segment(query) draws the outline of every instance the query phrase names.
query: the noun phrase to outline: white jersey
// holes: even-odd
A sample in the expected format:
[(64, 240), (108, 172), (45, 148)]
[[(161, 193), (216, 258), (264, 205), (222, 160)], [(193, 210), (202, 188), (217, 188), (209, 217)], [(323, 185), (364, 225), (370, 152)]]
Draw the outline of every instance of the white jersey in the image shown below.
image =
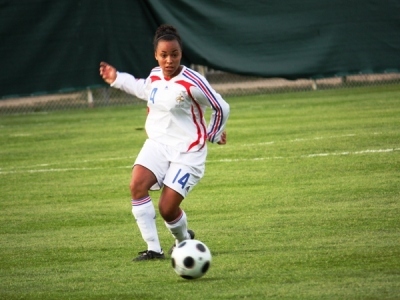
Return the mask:
[[(229, 114), (229, 104), (217, 93), (214, 90), (203, 76), (189, 68), (182, 66), (181, 72), (176, 76), (167, 81), (164, 77), (160, 67), (154, 68), (146, 79), (137, 79), (130, 74), (118, 72), (116, 80), (110, 86), (118, 88), (143, 100), (147, 101), (148, 110), (148, 114), (145, 126), (148, 138), (172, 147), (181, 152), (192, 152), (206, 149), (206, 144), (207, 140), (214, 143), (218, 142), (225, 127)], [(212, 111), (208, 127), (207, 125), (204, 116), (207, 107), (211, 107)]]

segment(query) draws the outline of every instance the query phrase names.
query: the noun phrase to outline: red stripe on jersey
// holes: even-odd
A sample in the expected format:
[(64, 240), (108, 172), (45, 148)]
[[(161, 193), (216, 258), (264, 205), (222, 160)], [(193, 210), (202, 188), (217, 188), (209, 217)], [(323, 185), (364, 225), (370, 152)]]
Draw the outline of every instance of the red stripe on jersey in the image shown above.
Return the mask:
[[(189, 146), (187, 150), (188, 151), (195, 146), (199, 144), (202, 137), (201, 129), (197, 122), (196, 117), (194, 110), (194, 106), (192, 106), (191, 110), (192, 112), (193, 120), (195, 124), (197, 129), (198, 139), (190, 145)], [(206, 138), (207, 138), (205, 125), (201, 121), (201, 126), (203, 130), (204, 134), (203, 143), (199, 150), (203, 148), (205, 144)], [(199, 106), (200, 105), (196, 102), (194, 102), (195, 106), (196, 106), (198, 111), (199, 111), (201, 120), (203, 120), (203, 117), (201, 109)]]
[[(200, 106), (195, 100), (193, 96), (190, 91), (190, 86), (196, 86), (189, 82), (183, 80), (179, 80), (175, 83), (182, 85), (186, 90), (188, 94), (192, 99), (194, 105), (192, 105), (191, 109), (193, 121), (197, 129), (197, 140), (190, 144), (187, 150), (188, 151), (192, 148), (200, 144), (203, 137), (203, 144), (200, 148), (199, 150), (203, 148), (205, 144), (206, 138), (206, 127), (203, 121), (203, 116), (202, 111)], [(198, 119), (196, 119), (196, 115), (194, 109), (196, 108), (200, 116), (200, 123)]]
[(221, 113), (216, 113), (216, 119), (214, 123), (214, 125), (209, 134), (212, 137), (217, 133), (220, 128), (222, 122), (222, 110), (217, 100), (212, 93), (201, 79), (193, 73), (191, 72), (187, 69), (185, 69), (184, 74), (187, 77), (195, 82), (200, 89), (205, 95), (215, 110), (221, 112)]
[(151, 82), (158, 81), (156, 80), (161, 80), (161, 78), (159, 76), (153, 75), (151, 77), (150, 75)]
[(193, 99), (194, 99), (190, 91), (190, 87), (195, 85), (189, 82), (183, 80), (179, 80), (177, 81), (176, 82), (176, 83), (182, 85), (186, 90), (189, 96)]

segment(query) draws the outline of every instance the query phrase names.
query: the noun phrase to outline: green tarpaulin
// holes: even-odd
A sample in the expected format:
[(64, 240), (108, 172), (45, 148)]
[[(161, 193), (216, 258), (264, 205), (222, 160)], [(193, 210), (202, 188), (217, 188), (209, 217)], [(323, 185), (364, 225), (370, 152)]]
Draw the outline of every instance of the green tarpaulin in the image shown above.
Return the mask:
[(159, 24), (168, 23), (178, 27), (184, 42), (184, 62), (209, 66), (216, 69), (240, 74), (293, 79), (302, 78), (322, 77), (360, 73), (380, 73), (390, 71), (397, 72), (400, 68), (400, 0), (345, 1), (341, 0), (322, 1), (312, 0), (297, 1), (289, 0), (284, 1), (190, 0), (126, 0), (114, 1), (108, 0), (86, 1), (20, 0), (16, 1), (0, 0), (0, 58), (1, 62), (0, 83), (0, 97), (71, 90), (103, 84), (98, 74), (98, 64), (102, 59), (123, 70), (144, 78), (155, 64), (152, 42), (154, 32)]

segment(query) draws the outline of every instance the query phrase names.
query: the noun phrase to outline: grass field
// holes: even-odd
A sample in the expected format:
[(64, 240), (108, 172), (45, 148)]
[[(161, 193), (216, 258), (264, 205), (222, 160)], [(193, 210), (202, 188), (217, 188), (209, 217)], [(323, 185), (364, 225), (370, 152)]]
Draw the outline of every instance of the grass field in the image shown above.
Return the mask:
[[(130, 168), (145, 138), (144, 125), (146, 110), (144, 105), (76, 111), (0, 116), (0, 202), (1, 214), (0, 299), (305, 299), (400, 299), (400, 85), (388, 86), (228, 98), (231, 108), (227, 146), (210, 145), (205, 177), (183, 203), (191, 227), (213, 252), (213, 262), (208, 274), (199, 280), (187, 281), (174, 274), (169, 258), (163, 261), (134, 263), (130, 260), (145, 247), (131, 213), (129, 190)], [(169, 248), (173, 240), (158, 216), (158, 229), (164, 250)], [(160, 192), (153, 192), (152, 197), (156, 202)]]

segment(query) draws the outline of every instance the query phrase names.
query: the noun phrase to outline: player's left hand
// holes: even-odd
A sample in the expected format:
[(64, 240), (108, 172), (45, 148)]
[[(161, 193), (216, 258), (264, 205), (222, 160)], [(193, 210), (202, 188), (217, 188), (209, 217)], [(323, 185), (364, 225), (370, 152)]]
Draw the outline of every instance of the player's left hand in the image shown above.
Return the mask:
[(217, 143), (220, 145), (225, 145), (227, 141), (227, 136), (226, 131), (224, 131), (221, 136), (220, 141)]

